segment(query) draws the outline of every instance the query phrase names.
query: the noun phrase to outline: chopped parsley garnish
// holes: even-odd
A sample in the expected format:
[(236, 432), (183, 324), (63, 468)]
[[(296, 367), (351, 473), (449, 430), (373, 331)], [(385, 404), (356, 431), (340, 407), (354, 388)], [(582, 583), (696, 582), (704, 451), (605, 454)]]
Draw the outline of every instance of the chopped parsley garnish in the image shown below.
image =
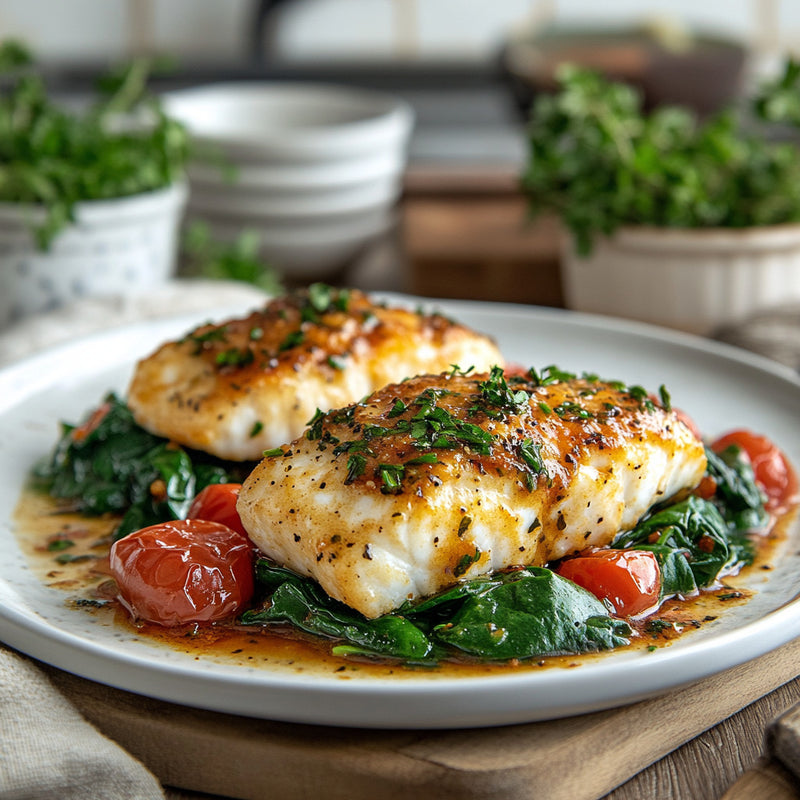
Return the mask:
[(317, 322), (320, 315), (333, 311), (347, 312), (349, 305), (350, 295), (348, 290), (335, 288), (324, 283), (318, 282), (308, 286), (307, 297), (300, 308), (301, 320), (305, 322)]
[(520, 445), (519, 450), (520, 454), (528, 469), (525, 473), (525, 480), (528, 490), (531, 491), (535, 488), (538, 476), (543, 475), (549, 478), (544, 462), (541, 456), (541, 443), (534, 443), (531, 438), (526, 438)]
[(63, 565), (71, 563), (81, 562), (96, 559), (97, 556), (90, 554), (79, 554), (75, 555), (68, 553), (61, 553), (53, 559), (58, 563)]
[(400, 493), (402, 486), (402, 480), (405, 469), (402, 464), (388, 464), (382, 463), (378, 465), (378, 472), (382, 482), (382, 487), (381, 491), (384, 493)]
[(257, 420), (253, 425), (249, 435), (251, 439), (259, 435), (262, 431), (264, 426), (261, 421)]
[(627, 388), (627, 393), (632, 397), (639, 402), (639, 404), (649, 411), (655, 411), (655, 406), (647, 391), (641, 386), (635, 385)]
[(388, 418), (393, 418), (402, 415), (409, 408), (402, 400), (398, 398), (395, 402), (392, 407), (387, 414)]
[(333, 369), (340, 371), (345, 368), (345, 362), (343, 358), (330, 355), (326, 358), (326, 363)]
[(224, 367), (229, 366), (240, 367), (248, 365), (254, 361), (254, 356), (253, 351), (248, 348), (232, 348), (218, 352), (216, 356), (216, 363), (220, 366)]
[(406, 462), (407, 465), (414, 465), (429, 464), (438, 463), (438, 457), (436, 453), (426, 453), (416, 457)]
[(478, 387), (483, 403), (483, 410), (490, 416), (496, 416), (489, 410), (493, 408), (502, 411), (516, 412), (521, 410), (529, 404), (529, 394), (523, 390), (512, 391), (507, 382), (502, 368), (496, 366), (491, 369), (489, 378), (485, 381), (479, 381)]
[(366, 466), (366, 457), (359, 453), (354, 453), (349, 456), (347, 463), (347, 475), (344, 482), (346, 484), (350, 484), (358, 477), (364, 473)]
[(284, 339), (279, 346), (279, 352), (283, 352), (299, 345), (305, 340), (305, 333), (299, 329), (289, 333)]
[(565, 401), (558, 406), (553, 410), (559, 417), (573, 420), (578, 419), (588, 419), (592, 416), (590, 412), (577, 403)]
[(481, 552), (476, 546), (474, 554), (466, 554), (460, 558), (453, 572), (454, 577), (458, 578), (464, 575), (474, 563), (476, 563), (480, 560)]
[(311, 441), (320, 439), (322, 435), (322, 428), (325, 416), (325, 413), (319, 408), (317, 408), (312, 418), (307, 423), (308, 428), (306, 432), (306, 438)]
[(186, 335), (182, 341), (194, 343), (195, 347), (194, 352), (195, 355), (201, 352), (204, 344), (215, 342), (226, 342), (227, 326), (223, 325), (222, 326), (210, 328), (210, 329), (201, 333), (194, 331)]
[(554, 365), (546, 366), (540, 374), (535, 368), (531, 367), (528, 373), (531, 382), (538, 386), (546, 386), (551, 384), (573, 380), (577, 377), (575, 373), (572, 373), (561, 370)]
[(50, 552), (56, 552), (68, 549), (74, 546), (74, 542), (72, 540), (64, 538), (57, 538), (48, 542), (47, 549)]

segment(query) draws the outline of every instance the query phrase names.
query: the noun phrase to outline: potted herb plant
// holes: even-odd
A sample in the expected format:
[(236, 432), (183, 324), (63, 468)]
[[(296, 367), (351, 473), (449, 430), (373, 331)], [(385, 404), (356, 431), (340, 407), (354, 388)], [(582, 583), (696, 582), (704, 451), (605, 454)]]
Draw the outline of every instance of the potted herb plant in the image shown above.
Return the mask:
[(81, 110), (70, 110), (51, 98), (25, 47), (9, 40), (0, 46), (0, 326), (29, 313), (47, 310), (82, 296), (138, 293), (165, 280), (175, 268), (179, 230), (187, 193), (184, 171), (190, 140), (183, 126), (163, 113), (157, 99), (146, 92), (149, 64), (140, 60), (102, 82), (98, 99)]
[(800, 298), (800, 150), (791, 140), (779, 141), (766, 123), (800, 125), (800, 66), (789, 61), (782, 76), (758, 92), (749, 109), (729, 109), (702, 120), (682, 107), (664, 107), (644, 114), (638, 93), (627, 85), (611, 82), (592, 72), (566, 66), (559, 72), (559, 92), (539, 97), (531, 113), (530, 160), (522, 180), (533, 213), (552, 212), (562, 220), (567, 232), (562, 257), (562, 276), (567, 306), (579, 310), (638, 319), (707, 335), (721, 325), (742, 320), (755, 311)]

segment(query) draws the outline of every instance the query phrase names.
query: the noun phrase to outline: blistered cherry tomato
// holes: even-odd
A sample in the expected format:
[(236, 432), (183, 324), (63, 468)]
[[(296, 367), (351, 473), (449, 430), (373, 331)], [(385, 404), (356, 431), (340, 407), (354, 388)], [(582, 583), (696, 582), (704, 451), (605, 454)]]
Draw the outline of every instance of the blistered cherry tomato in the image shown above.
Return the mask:
[(636, 616), (658, 605), (661, 581), (658, 561), (652, 551), (599, 549), (586, 551), (575, 557), (562, 562), (557, 571), (562, 576), (585, 588), (601, 600), (607, 600), (619, 616)]
[(190, 623), (206, 623), (230, 617), (250, 601), (254, 590), (254, 563), (252, 546), (247, 537), (218, 522), (199, 520), (184, 520), (157, 524), (132, 533), (112, 545), (110, 556), (111, 571), (118, 587), (120, 601), (135, 618), (170, 627)]
[(186, 516), (190, 519), (199, 519), (219, 522), (234, 530), (247, 535), (236, 508), (236, 504), (241, 487), (241, 483), (227, 483), (223, 484), (211, 484), (200, 491), (194, 499)]
[(756, 480), (767, 496), (765, 507), (768, 512), (778, 514), (788, 509), (798, 498), (798, 478), (794, 470), (781, 450), (766, 437), (746, 430), (734, 430), (712, 442), (712, 449), (716, 452), (721, 452), (731, 445), (739, 446), (751, 463)]

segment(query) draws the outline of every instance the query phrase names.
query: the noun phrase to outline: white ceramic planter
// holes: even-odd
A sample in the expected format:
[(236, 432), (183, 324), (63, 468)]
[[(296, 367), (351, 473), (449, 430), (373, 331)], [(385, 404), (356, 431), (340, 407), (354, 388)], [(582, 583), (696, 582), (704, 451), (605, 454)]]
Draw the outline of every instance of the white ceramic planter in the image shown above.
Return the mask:
[(181, 182), (165, 189), (125, 198), (81, 203), (76, 209), (76, 223), (59, 233), (48, 251), (40, 251), (35, 244), (30, 227), (44, 215), (39, 207), (0, 203), (0, 327), (28, 315), (57, 308), (79, 298), (141, 293), (166, 281), (175, 272), (180, 224), (187, 199), (187, 186)]
[(744, 229), (691, 229), (623, 228), (611, 239), (599, 241), (589, 257), (577, 257), (571, 242), (566, 242), (563, 250), (562, 271), (565, 299), (570, 309), (640, 320), (705, 335), (726, 324), (739, 322), (753, 313), (800, 298), (800, 224)]

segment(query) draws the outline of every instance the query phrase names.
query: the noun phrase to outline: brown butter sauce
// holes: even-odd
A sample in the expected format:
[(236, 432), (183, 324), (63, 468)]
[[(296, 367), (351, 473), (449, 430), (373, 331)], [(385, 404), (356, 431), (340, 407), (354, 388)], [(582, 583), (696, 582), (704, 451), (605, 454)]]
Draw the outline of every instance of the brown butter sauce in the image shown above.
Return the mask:
[[(35, 574), (47, 585), (65, 591), (65, 602), (86, 613), (99, 615), (135, 636), (200, 659), (208, 658), (246, 667), (277, 667), (295, 673), (333, 674), (345, 680), (357, 676), (382, 677), (415, 677), (423, 673), (443, 678), (479, 676), (545, 668), (574, 668), (617, 651), (564, 656), (554, 656), (499, 663), (477, 663), (467, 659), (442, 662), (435, 666), (406, 666), (395, 662), (335, 657), (330, 651), (330, 642), (297, 632), (286, 626), (248, 627), (225, 624), (171, 628), (133, 621), (114, 598), (115, 588), (108, 572), (108, 554), (115, 517), (89, 518), (76, 513), (63, 513), (53, 499), (29, 489), (22, 494), (15, 513), (15, 532), (21, 548)], [(636, 635), (627, 649), (656, 649), (667, 645), (678, 637), (709, 624), (731, 607), (745, 603), (754, 592), (744, 587), (748, 576), (759, 570), (769, 570), (780, 552), (796, 508), (779, 519), (769, 533), (759, 538), (756, 561), (738, 575), (725, 577), (721, 586), (692, 598), (666, 600), (657, 612), (641, 620), (630, 621)], [(57, 550), (60, 539), (72, 542), (71, 546)]]

